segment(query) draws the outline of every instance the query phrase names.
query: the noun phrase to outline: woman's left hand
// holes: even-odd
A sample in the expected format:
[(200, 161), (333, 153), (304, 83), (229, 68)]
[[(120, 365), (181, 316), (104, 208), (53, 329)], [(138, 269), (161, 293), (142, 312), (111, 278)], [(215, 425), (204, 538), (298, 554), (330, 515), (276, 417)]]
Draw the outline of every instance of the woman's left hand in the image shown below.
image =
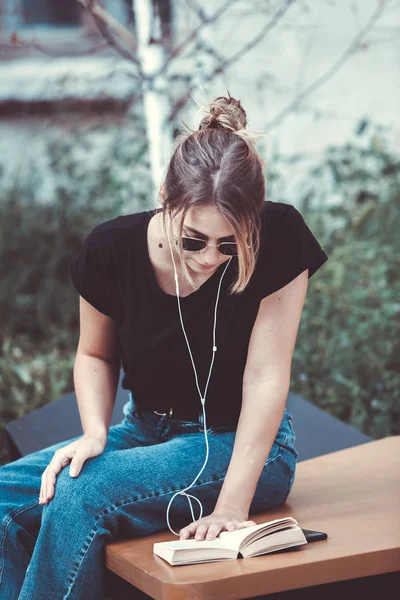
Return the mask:
[(244, 513), (238, 509), (226, 507), (222, 507), (214, 510), (211, 514), (196, 521), (184, 528), (180, 530), (180, 539), (183, 540), (194, 536), (197, 541), (205, 540), (214, 540), (223, 530), (231, 531), (256, 525), (255, 521), (248, 520), (248, 514)]

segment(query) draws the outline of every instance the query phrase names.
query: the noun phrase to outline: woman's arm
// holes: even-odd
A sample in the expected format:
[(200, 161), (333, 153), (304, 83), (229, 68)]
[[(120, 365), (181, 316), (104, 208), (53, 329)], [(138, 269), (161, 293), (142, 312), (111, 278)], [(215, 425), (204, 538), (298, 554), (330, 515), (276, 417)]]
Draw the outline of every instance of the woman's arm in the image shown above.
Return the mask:
[(252, 331), (243, 382), (242, 407), (237, 428), (234, 447), (229, 467), (215, 509), (219, 510), (227, 507), (240, 510), (247, 514), (255, 492), (257, 484), (282, 420), (290, 383), (291, 364), (308, 285), (308, 268), (283, 288), (263, 299)]
[(97, 310), (80, 296), (80, 337), (73, 372), (75, 389), (82, 427), (84, 434), (91, 435), (102, 438), (106, 443), (118, 385), (120, 369), (120, 355), (115, 321)]
[(243, 403), (236, 434), (233, 452), (229, 466), (215, 509), (219, 510), (224, 507), (235, 508), (248, 515), (251, 502), (254, 496), (258, 481), (271, 449), (282, 419), (286, 400), (288, 393), (288, 387), (284, 383), (263, 381), (255, 381), (253, 386), (248, 386), (243, 389)]
[(119, 378), (119, 365), (113, 365), (102, 359), (82, 353), (77, 352), (75, 359), (73, 372), (75, 389), (82, 428), (84, 434), (100, 438), (106, 444)]
[(119, 379), (120, 359), (116, 325), (113, 319), (101, 313), (80, 296), (80, 337), (73, 371), (76, 396), (84, 435), (78, 439), (56, 450), (50, 462), (42, 474), (42, 479), (39, 500), (39, 504), (48, 503), (53, 497), (55, 490), (56, 479), (61, 470), (70, 463), (70, 476), (78, 476), (85, 461), (89, 458), (97, 456), (103, 452), (107, 442), (108, 432)]

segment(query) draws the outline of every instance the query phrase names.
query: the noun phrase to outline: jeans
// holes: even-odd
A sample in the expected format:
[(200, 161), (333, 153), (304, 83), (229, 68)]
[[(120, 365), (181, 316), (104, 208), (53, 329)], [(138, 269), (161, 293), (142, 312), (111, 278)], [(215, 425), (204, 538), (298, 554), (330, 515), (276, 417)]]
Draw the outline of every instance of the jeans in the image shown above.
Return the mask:
[[(167, 530), (166, 511), (170, 499), (176, 492), (189, 486), (203, 466), (206, 451), (205, 436), (198, 422), (187, 422), (157, 414), (149, 410), (139, 413), (131, 395), (124, 407), (124, 417), (120, 423), (109, 428), (107, 445), (101, 455), (87, 459), (76, 479), (69, 476), (69, 466), (62, 469), (57, 477), (54, 496), (48, 504), (38, 505), (41, 476), (56, 450), (81, 437), (73, 438), (33, 453), (0, 467), (0, 600), (100, 600), (104, 599), (106, 574), (104, 552), (105, 544), (118, 539), (140, 537)], [(291, 416), (286, 409), (280, 427), (258, 482), (248, 515), (268, 510), (284, 503), (293, 485), (298, 454), (294, 446), (295, 438)], [(214, 510), (229, 465), (236, 433), (223, 427), (208, 427), (209, 460), (198, 480), (188, 491), (202, 502), (204, 517)], [(178, 494), (169, 509), (170, 526), (176, 531), (192, 522), (188, 499)], [(198, 503), (192, 500), (195, 517), (199, 518), (200, 510)]]

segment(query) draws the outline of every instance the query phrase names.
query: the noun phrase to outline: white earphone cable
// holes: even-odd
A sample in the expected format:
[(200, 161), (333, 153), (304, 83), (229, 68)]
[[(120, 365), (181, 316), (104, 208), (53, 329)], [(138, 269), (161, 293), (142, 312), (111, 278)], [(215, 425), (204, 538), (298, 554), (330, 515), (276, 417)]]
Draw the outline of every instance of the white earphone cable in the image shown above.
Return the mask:
[(176, 294), (181, 325), (184, 335), (193, 367), (196, 383), (202, 406), (203, 414), (204, 431), (206, 443), (206, 458), (202, 468), (192, 483), (187, 487), (182, 490), (175, 493), (168, 504), (166, 517), (168, 526), (171, 532), (179, 536), (170, 526), (169, 517), (169, 512), (171, 504), (177, 495), (183, 495), (187, 497), (189, 504), (193, 522), (195, 518), (190, 498), (196, 499), (200, 506), (200, 514), (199, 519), (202, 517), (203, 511), (202, 505), (198, 498), (190, 494), (186, 494), (186, 490), (190, 489), (194, 484), (203, 471), (207, 463), (209, 452), (209, 447), (207, 435), (207, 428), (205, 408), (206, 395), (209, 383), (217, 349), (216, 342), (216, 330), (217, 310), (221, 287), (223, 278), (228, 267), (232, 259), (232, 256), (227, 263), (220, 279), (215, 305), (214, 314), (213, 338), (212, 357), (208, 378), (203, 396), (199, 386), (197, 373), (184, 325), (180, 303), (180, 299), (178, 277), (177, 271), (168, 229), (167, 235), (174, 271), (176, 290)]

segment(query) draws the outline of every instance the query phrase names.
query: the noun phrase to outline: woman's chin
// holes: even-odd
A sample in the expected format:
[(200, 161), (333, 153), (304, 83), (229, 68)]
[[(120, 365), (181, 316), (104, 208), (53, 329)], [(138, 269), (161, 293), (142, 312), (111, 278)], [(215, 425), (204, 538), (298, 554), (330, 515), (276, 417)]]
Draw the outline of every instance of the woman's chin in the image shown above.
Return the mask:
[(210, 273), (218, 268), (219, 265), (203, 265), (192, 259), (191, 269), (197, 273)]

